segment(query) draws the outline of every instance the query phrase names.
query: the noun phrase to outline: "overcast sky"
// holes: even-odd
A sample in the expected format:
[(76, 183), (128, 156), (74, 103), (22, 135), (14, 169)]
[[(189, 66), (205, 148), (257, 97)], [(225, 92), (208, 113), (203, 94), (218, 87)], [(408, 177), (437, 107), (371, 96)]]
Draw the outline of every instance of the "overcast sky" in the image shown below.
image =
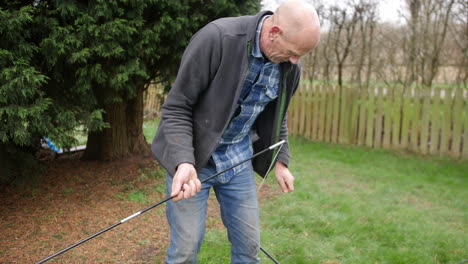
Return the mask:
[[(379, 15), (382, 22), (396, 22), (401, 21), (401, 18), (399, 12), (404, 6), (404, 0), (380, 0), (379, 3)], [(274, 11), (278, 7), (279, 3), (284, 2), (284, 0), (262, 0), (262, 9), (264, 10), (266, 9)], [(338, 3), (338, 4), (344, 0), (325, 0), (324, 3)]]

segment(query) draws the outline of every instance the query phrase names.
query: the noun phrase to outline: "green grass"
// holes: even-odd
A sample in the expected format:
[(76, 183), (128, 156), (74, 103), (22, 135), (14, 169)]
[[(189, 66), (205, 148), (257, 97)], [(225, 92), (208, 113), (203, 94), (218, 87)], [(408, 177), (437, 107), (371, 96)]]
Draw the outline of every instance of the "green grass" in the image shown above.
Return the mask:
[[(165, 177), (166, 173), (163, 169), (159, 170), (154, 170), (154, 168), (149, 167), (147, 168), (143, 168), (139, 170), (140, 174), (140, 179), (143, 180), (150, 178), (155, 179), (161, 179)], [(155, 164), (158, 164), (156, 163), (158, 162), (154, 161)]]
[(64, 191), (63, 192), (67, 194), (69, 194), (73, 193), (73, 188), (66, 188), (62, 190)]
[(150, 143), (151, 143), (156, 133), (157, 128), (160, 120), (158, 117), (157, 119), (149, 120), (144, 121), (143, 128), (143, 133), (147, 142)]
[(146, 193), (142, 190), (140, 190), (138, 191), (132, 192), (127, 195), (127, 199), (130, 201), (136, 202), (144, 204), (151, 202), (147, 197)]
[[(292, 154), (291, 170), (296, 178), (294, 193), (280, 196), (261, 204), (262, 246), (281, 263), (429, 263), (458, 263), (468, 258), (468, 237), (466, 233), (468, 225), (468, 163), (439, 158), (432, 158), (405, 153), (320, 143), (313, 143), (293, 137), (290, 142)], [(217, 261), (229, 255), (229, 248), (224, 230), (208, 230), (199, 258), (202, 263), (223, 263)], [(268, 181), (271, 186), (277, 187), (273, 176)], [(262, 260), (268, 263), (268, 259), (261, 253)]]
[[(468, 237), (466, 233), (468, 226), (468, 163), (444, 159), (383, 150), (309, 142), (299, 138), (291, 138), (292, 161), (290, 167), (296, 178), (296, 189), (294, 193), (279, 196), (261, 204), (262, 246), (281, 263), (422, 263), (440, 263), (457, 264), (468, 258)], [(225, 230), (208, 230), (199, 256), (199, 263), (228, 263), (230, 258), (229, 247)], [(145, 192), (134, 190), (134, 186), (126, 185), (126, 191), (132, 191), (125, 197), (115, 197), (141, 203), (148, 203)], [(150, 144), (155, 134), (159, 119), (145, 121), (143, 130), (146, 139)], [(158, 178), (162, 175), (141, 171), (141, 178)], [(274, 177), (270, 177), (267, 184), (278, 189)], [(270, 263), (267, 257), (260, 252), (261, 262)], [(154, 190), (164, 194), (164, 187)], [(67, 194), (73, 190), (63, 190)]]

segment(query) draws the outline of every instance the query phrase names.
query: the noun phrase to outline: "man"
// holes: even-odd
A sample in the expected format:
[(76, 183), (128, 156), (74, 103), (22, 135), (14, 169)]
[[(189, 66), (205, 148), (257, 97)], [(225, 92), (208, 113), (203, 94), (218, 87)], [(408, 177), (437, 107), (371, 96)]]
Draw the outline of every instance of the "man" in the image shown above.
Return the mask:
[[(213, 187), (221, 209), (222, 220), (228, 231), (228, 237), (231, 244), (231, 263), (259, 263), (260, 236), (258, 204), (255, 187), (254, 170), (263, 176), (272, 161), (272, 153), (260, 156), (252, 162), (247, 162), (202, 184), (200, 181), (249, 157), (255, 152), (263, 149), (287, 137), (285, 112), (292, 96), (298, 85), (300, 74), (299, 59), (319, 43), (320, 27), (317, 14), (313, 7), (303, 1), (293, 0), (281, 5), (275, 13), (265, 11), (253, 16), (219, 19), (208, 24), (193, 36), (183, 56), (176, 80), (162, 108), (162, 117), (157, 134), (152, 143), (152, 151), (155, 157), (167, 171), (166, 184), (167, 193), (174, 198), (167, 203), (167, 216), (171, 232), (171, 238), (166, 263), (196, 263), (205, 230), (206, 206), (210, 188)], [(294, 188), (294, 178), (287, 167), (289, 162), (289, 150), (286, 142), (279, 153), (275, 166), (276, 179), (284, 192), (292, 192)]]

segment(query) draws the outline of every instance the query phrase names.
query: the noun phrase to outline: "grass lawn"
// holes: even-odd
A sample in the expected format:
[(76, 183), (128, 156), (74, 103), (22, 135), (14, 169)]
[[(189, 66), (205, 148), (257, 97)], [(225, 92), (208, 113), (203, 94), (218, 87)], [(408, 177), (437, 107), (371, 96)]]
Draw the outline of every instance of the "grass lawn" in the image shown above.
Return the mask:
[[(468, 225), (468, 163), (437, 158), (432, 158), (398, 152), (310, 142), (299, 138), (291, 138), (292, 160), (290, 167), (296, 178), (296, 191), (291, 194), (277, 196), (261, 204), (262, 246), (281, 263), (454, 263), (461, 263), (468, 258), (468, 237), (466, 232)], [(229, 263), (229, 248), (224, 230), (208, 230), (199, 258), (201, 263)], [(268, 180), (269, 185), (277, 188), (273, 175)], [(266, 256), (261, 254), (262, 262), (270, 263)]]
[[(269, 177), (265, 187), (276, 194), (261, 200), (262, 246), (281, 263), (317, 263), (321, 264), (356, 263), (383, 264), (406, 263), (439, 263), (456, 264), (468, 262), (468, 238), (467, 234), (468, 220), (468, 162), (423, 156), (401, 152), (309, 142), (301, 138), (291, 137), (290, 141), (292, 156), (290, 167), (296, 178), (294, 194), (281, 195), (273, 175)], [(229, 263), (230, 254), (226, 234), (219, 217), (211, 217), (207, 222), (209, 226), (199, 257), (199, 263)], [(138, 189), (119, 198), (139, 203), (149, 203), (146, 193)], [(145, 121), (144, 134), (149, 143), (153, 139), (159, 120)], [(266, 256), (260, 253), (263, 263), (272, 263)], [(164, 253), (154, 259), (156, 264), (162, 262)]]
[(156, 133), (159, 123), (160, 119), (158, 118), (156, 119), (148, 120), (144, 121), (143, 128), (143, 133), (147, 142), (151, 144), (152, 141)]

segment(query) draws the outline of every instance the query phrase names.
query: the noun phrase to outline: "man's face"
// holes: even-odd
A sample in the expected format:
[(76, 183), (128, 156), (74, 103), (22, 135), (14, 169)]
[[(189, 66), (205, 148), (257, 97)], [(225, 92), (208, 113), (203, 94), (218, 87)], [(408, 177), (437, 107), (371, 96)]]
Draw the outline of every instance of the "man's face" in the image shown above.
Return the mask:
[(301, 46), (303, 36), (298, 36), (287, 38), (282, 34), (278, 34), (271, 43), (269, 51), (266, 55), (271, 62), (276, 63), (284, 62), (289, 61), (294, 64), (297, 64), (300, 58), (307, 53), (311, 49)]

